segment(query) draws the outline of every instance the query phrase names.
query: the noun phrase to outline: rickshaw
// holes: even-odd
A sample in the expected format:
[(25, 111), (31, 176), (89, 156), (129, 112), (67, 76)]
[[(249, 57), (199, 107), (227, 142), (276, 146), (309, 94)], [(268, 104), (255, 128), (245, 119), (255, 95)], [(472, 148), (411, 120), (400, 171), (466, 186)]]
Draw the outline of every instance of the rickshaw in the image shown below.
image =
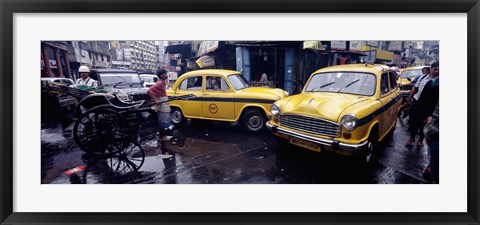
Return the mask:
[[(78, 117), (75, 122), (73, 129), (73, 136), (76, 143), (81, 149), (87, 153), (103, 156), (127, 156), (129, 160), (139, 164), (138, 168), (143, 164), (144, 154), (142, 147), (138, 143), (136, 132), (139, 126), (140, 111), (138, 110), (145, 100), (137, 100), (139, 101), (128, 100), (127, 96), (117, 92), (108, 92), (102, 89), (81, 88), (68, 86), (57, 84), (47, 84), (41, 87), (49, 91), (59, 93), (66, 93), (76, 98), (78, 102), (76, 113)], [(193, 95), (186, 95), (169, 98), (166, 102), (181, 99), (187, 99), (193, 97)], [(135, 158), (141, 158), (141, 161), (135, 162)]]

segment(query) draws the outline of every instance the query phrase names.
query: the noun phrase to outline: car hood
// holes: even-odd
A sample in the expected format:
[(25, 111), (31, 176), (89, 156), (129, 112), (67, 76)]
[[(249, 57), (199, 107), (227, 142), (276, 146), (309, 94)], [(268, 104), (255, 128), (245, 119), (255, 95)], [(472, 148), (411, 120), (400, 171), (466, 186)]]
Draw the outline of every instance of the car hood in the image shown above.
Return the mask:
[(355, 95), (334, 93), (320, 93), (305, 93), (299, 94), (285, 98), (277, 102), (281, 109), (282, 114), (299, 114), (313, 116), (336, 122), (338, 121), (339, 117), (346, 109), (362, 102), (369, 102), (369, 98), (367, 97)]
[(274, 100), (275, 101), (285, 97), (288, 96), (288, 92), (278, 88), (255, 87), (254, 87), (247, 87), (249, 88), (242, 89), (238, 91), (237, 90), (236, 97), (245, 98), (259, 98), (263, 99)]
[(411, 83), (412, 82), (405, 78), (400, 78), (398, 81), (398, 82), (400, 86), (407, 85)]

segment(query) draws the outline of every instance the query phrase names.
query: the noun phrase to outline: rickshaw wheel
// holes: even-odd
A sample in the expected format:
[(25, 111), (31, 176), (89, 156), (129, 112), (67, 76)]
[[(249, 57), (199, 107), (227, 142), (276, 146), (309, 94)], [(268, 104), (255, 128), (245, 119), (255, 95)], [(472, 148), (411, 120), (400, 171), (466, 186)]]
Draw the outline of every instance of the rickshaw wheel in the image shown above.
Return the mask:
[(126, 141), (129, 137), (131, 133), (131, 128), (123, 116), (113, 109), (105, 107), (91, 109), (82, 114), (75, 123), (73, 130), (74, 139), (77, 145), (83, 150), (88, 153), (107, 155), (119, 153), (127, 147), (129, 143)]
[[(87, 165), (83, 173), (81, 181), (85, 184), (90, 182), (87, 182), (90, 178), (92, 183), (109, 183), (113, 182), (118, 181), (119, 177), (126, 176), (135, 176), (134, 174), (139, 171), (143, 164), (145, 159), (145, 155), (144, 151), (139, 144), (134, 142), (130, 142), (128, 146), (122, 151), (115, 155), (106, 156), (102, 156), (90, 154), (85, 154), (82, 158)], [(110, 180), (111, 176), (116, 178), (114, 180)], [(104, 180), (99, 180), (99, 178), (108, 178)]]

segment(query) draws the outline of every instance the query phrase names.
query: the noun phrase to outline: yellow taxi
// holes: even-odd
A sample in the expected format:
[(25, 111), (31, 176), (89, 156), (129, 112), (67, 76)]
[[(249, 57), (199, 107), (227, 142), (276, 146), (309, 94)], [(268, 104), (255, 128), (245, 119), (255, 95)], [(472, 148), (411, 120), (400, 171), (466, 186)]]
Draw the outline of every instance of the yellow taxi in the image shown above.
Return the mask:
[(413, 86), (414, 85), (410, 83), (416, 78), (423, 75), (422, 70), (424, 68), (430, 68), (427, 66), (416, 66), (412, 67), (409, 67), (402, 69), (399, 70), (399, 74), (398, 81), (400, 87), (401, 93), (401, 94), (406, 95), (408, 95)]
[(182, 75), (176, 80), (171, 89), (166, 92), (169, 97), (180, 96), (190, 94), (196, 96), (187, 100), (174, 100), (169, 102), (171, 109), (171, 116), (173, 124), (179, 124), (183, 122), (188, 118), (235, 122), (241, 122), (245, 129), (251, 132), (257, 132), (263, 129), (268, 119), (268, 115), (271, 105), (276, 101), (289, 95), (286, 91), (277, 88), (255, 87), (250, 87), (249, 82), (243, 77), (241, 73), (233, 70), (207, 69), (188, 72)]
[(358, 64), (351, 64), (328, 67), (317, 70), (310, 76), (301, 93), (287, 97), (275, 102), (272, 106), (270, 112), (270, 119), (266, 126), (279, 138), (288, 140), (292, 144), (297, 145), (317, 152), (330, 151), (349, 156), (355, 155), (360, 157), (362, 163), (368, 163), (378, 142), (383, 140), (391, 132), (395, 129), (397, 116), (402, 100), (397, 84), (396, 73), (387, 66), (382, 65)]

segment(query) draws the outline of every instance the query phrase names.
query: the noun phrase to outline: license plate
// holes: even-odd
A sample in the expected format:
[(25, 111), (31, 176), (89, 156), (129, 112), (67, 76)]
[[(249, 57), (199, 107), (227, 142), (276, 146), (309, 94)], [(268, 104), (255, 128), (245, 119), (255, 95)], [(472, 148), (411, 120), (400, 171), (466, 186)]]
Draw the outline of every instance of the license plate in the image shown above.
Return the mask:
[(317, 144), (306, 141), (299, 139), (295, 138), (291, 138), (290, 141), (290, 143), (298, 146), (303, 147), (307, 149), (312, 150), (317, 152), (321, 152), (321, 147)]

